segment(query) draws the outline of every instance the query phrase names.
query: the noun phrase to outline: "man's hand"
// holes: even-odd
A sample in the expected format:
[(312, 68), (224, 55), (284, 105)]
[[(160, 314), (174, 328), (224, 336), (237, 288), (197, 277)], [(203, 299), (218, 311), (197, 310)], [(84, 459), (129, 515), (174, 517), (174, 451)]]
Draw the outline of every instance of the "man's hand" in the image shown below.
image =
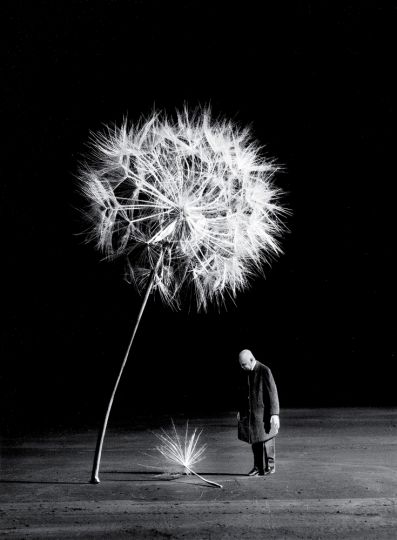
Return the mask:
[(272, 415), (270, 419), (270, 422), (273, 427), (277, 430), (279, 430), (280, 426), (280, 422), (279, 417), (278, 415)]
[(238, 411), (237, 416), (237, 421), (241, 420), (240, 419), (240, 414)]

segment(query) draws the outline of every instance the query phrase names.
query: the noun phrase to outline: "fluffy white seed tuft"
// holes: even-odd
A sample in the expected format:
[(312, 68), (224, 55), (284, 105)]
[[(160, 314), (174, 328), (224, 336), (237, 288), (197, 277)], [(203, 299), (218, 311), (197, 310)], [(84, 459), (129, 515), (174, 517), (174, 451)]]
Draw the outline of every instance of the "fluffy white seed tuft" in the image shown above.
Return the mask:
[(189, 474), (192, 472), (192, 467), (203, 459), (205, 450), (207, 445), (197, 446), (202, 431), (197, 432), (197, 428), (190, 434), (187, 421), (184, 435), (179, 435), (173, 421), (172, 422), (172, 429), (170, 433), (162, 429), (160, 433), (155, 433), (161, 444), (156, 448), (167, 461), (180, 466), (184, 468), (186, 473)]
[(238, 128), (230, 121), (212, 119), (208, 109), (192, 114), (185, 110), (177, 114), (175, 121), (156, 114), (135, 126), (114, 127), (92, 137), (92, 153), (90, 161), (81, 172), (82, 190), (89, 202), (90, 236), (107, 259), (122, 256), (126, 259), (127, 277), (142, 290), (156, 267), (155, 287), (168, 304), (178, 306), (182, 291), (193, 285), (199, 308), (206, 308), (209, 301), (221, 301), (227, 292), (233, 297), (248, 285), (249, 277), (263, 270), (263, 265), (280, 253), (279, 239), (283, 230), (282, 217), (288, 212), (279, 205), (280, 190), (273, 185), (273, 177), (278, 168), (274, 162), (263, 157), (260, 148), (253, 141), (248, 130)]

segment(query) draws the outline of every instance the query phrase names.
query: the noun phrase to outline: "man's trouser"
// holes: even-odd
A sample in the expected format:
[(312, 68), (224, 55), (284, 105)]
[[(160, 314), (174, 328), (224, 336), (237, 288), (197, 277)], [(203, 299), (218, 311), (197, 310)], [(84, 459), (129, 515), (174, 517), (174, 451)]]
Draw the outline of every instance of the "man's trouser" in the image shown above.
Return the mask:
[(267, 441), (254, 443), (252, 445), (252, 449), (254, 457), (254, 466), (260, 471), (269, 470), (275, 468), (275, 437)]

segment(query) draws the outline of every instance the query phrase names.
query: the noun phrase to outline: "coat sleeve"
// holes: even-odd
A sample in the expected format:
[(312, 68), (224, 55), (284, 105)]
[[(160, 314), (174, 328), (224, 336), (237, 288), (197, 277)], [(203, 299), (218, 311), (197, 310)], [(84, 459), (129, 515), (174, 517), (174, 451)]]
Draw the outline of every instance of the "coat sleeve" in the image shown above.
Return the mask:
[(267, 396), (264, 396), (264, 400), (268, 405), (268, 409), (270, 416), (275, 415), (279, 415), (279, 402), (277, 388), (272, 374), (270, 369), (266, 368), (264, 371), (264, 390), (267, 394)]

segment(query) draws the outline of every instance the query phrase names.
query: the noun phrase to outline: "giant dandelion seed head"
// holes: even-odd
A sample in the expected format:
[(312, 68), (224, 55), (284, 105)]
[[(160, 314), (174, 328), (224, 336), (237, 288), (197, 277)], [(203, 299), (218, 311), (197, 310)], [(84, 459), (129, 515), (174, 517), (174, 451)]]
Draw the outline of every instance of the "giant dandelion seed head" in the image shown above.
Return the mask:
[(107, 258), (125, 257), (128, 279), (135, 282), (139, 290), (143, 288), (156, 268), (155, 287), (167, 303), (177, 305), (182, 291), (188, 286), (193, 287), (199, 308), (205, 308), (208, 302), (222, 300), (228, 292), (233, 297), (246, 286), (251, 275), (261, 272), (264, 264), (280, 253), (279, 238), (283, 230), (282, 217), (286, 212), (279, 204), (280, 190), (273, 185), (273, 177), (278, 168), (274, 161), (264, 158), (259, 147), (252, 139), (248, 129), (240, 129), (230, 121), (212, 118), (209, 109), (194, 113), (185, 110), (177, 114), (175, 120), (156, 114), (136, 125), (128, 126), (126, 122), (120, 127), (114, 127), (92, 137), (92, 153), (88, 162), (81, 172), (82, 190), (89, 202), (90, 236)]

